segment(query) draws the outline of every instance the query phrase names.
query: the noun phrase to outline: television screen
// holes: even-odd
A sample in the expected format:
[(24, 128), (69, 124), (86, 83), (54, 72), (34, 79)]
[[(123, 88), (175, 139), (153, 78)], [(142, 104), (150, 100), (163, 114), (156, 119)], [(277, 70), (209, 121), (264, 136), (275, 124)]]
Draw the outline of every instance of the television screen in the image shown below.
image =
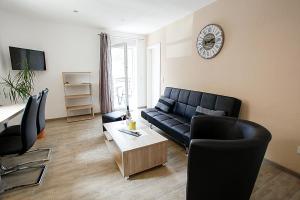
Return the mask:
[(9, 47), (11, 62), (13, 71), (14, 70), (22, 70), (26, 64), (27, 62), (29, 69), (37, 71), (39, 70), (40, 71), (46, 70), (45, 55), (46, 54), (42, 51), (33, 50), (20, 48), (14, 47)]

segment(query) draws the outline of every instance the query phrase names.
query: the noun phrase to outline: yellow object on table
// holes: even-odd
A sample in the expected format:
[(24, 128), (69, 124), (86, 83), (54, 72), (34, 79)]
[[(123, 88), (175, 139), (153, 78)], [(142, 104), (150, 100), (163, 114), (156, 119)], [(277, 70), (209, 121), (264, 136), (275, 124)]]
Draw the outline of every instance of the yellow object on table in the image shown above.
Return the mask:
[(131, 130), (136, 130), (136, 121), (130, 121), (128, 124), (128, 129)]

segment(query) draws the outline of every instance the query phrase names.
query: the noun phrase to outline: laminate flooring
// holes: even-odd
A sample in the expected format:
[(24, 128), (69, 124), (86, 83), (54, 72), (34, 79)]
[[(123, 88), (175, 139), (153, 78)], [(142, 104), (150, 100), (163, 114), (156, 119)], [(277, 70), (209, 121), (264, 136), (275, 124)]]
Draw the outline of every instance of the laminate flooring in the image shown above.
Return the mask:
[[(67, 123), (65, 119), (61, 119), (47, 122), (46, 129), (46, 138), (37, 141), (34, 147), (52, 147), (51, 159), (47, 164), (47, 170), (45, 176), (41, 185), (7, 192), (4, 194), (0, 195), (0, 199), (9, 200), (111, 200), (150, 200), (154, 199), (165, 200), (185, 200), (186, 184), (187, 158), (184, 149), (180, 146), (169, 140), (168, 157), (168, 162), (166, 166), (157, 167), (133, 176), (128, 180), (124, 179), (121, 175), (117, 166), (111, 154), (109, 153), (104, 141), (105, 138), (102, 132), (101, 118), (98, 116), (92, 120), (71, 123)], [(281, 170), (268, 162), (264, 162), (262, 166), (252, 195), (251, 200), (300, 200), (300, 180), (296, 177), (289, 174)]]

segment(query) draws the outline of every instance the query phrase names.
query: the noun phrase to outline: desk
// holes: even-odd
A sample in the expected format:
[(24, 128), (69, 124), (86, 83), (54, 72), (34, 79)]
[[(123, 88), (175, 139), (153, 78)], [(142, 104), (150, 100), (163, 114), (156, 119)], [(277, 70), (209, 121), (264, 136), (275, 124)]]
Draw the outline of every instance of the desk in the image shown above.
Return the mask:
[(25, 108), (25, 105), (27, 104), (13, 104), (15, 105), (10, 105), (0, 106), (0, 124), (3, 123), (7, 123), (8, 121), (16, 116), (22, 112)]
[[(10, 105), (0, 106), (0, 126), (3, 123), (7, 123), (8, 121), (16, 116), (22, 112), (25, 108), (26, 104), (13, 104), (15, 105)], [(3, 192), (1, 176), (0, 177), (0, 193)]]

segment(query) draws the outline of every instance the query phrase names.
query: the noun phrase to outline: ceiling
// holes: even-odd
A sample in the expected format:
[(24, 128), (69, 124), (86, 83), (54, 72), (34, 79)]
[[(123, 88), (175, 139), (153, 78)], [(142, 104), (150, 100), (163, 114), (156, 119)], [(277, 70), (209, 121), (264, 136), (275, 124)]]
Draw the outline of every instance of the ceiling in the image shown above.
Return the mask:
[[(139, 34), (145, 34), (150, 33), (158, 29), (211, 3), (216, 0), (0, 0), (0, 10), (20, 15), (24, 15), (41, 19), (62, 22), (85, 25), (102, 29)], [(73, 12), (74, 10), (78, 10), (78, 12)]]

